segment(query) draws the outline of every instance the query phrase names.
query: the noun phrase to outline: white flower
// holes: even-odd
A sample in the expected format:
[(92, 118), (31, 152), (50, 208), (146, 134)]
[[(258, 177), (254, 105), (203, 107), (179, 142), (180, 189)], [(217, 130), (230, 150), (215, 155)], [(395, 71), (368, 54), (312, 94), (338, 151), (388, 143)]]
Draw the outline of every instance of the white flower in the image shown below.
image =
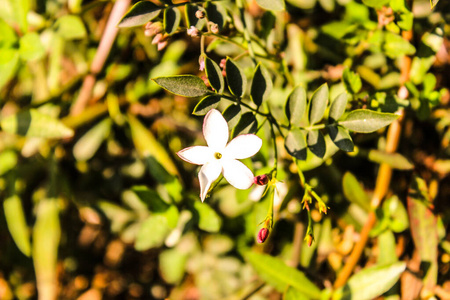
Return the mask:
[(248, 189), (253, 183), (254, 176), (251, 170), (238, 160), (250, 157), (256, 154), (262, 146), (262, 140), (254, 134), (246, 134), (238, 136), (232, 140), (227, 144), (229, 135), (227, 122), (218, 110), (212, 109), (207, 114), (204, 119), (203, 128), (203, 134), (208, 146), (194, 146), (183, 149), (177, 153), (180, 158), (192, 164), (202, 165), (198, 175), (201, 190), (200, 197), (203, 202), (206, 197), (211, 184), (218, 178), (221, 173), (230, 184), (239, 189)]

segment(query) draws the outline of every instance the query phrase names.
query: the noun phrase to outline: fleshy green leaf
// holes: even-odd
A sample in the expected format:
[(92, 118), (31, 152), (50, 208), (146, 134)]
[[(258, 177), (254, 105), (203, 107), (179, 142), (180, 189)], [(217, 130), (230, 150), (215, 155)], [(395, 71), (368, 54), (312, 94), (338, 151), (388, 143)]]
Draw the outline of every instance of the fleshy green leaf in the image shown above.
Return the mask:
[(255, 70), (252, 82), (251, 90), (250, 94), (251, 98), (256, 105), (260, 106), (265, 99), (269, 96), (272, 90), (273, 84), (269, 73), (266, 68), (262, 64), (258, 64)]
[(37, 206), (36, 221), (33, 228), (33, 233), (32, 254), (36, 276), (38, 295), (44, 299), (57, 299), (57, 268), (58, 248), (60, 240), (61, 232), (59, 217), (58, 199), (52, 198), (50, 199), (44, 199), (40, 200)]
[(199, 6), (192, 4), (189, 3), (185, 5), (185, 16), (187, 24), (187, 28), (191, 28), (189, 27), (194, 26), (198, 29), (201, 30), (204, 26), (206, 23), (206, 18), (200, 19), (199, 20), (196, 16), (196, 12), (200, 9), (201, 9)]
[(222, 71), (218, 65), (214, 61), (207, 57), (205, 57), (205, 69), (208, 80), (211, 86), (216, 92), (220, 94), (223, 93), (223, 92), (225, 85), (224, 79), (222, 73)]
[(333, 294), (332, 298), (333, 300), (342, 299), (346, 299), (371, 300), (381, 295), (392, 287), (397, 281), (406, 268), (406, 262), (398, 262), (393, 264), (382, 266), (377, 266), (369, 268), (365, 268), (351, 277), (346, 285), (336, 290)]
[(157, 5), (150, 1), (140, 1), (131, 7), (129, 11), (125, 14), (118, 24), (119, 28), (131, 27), (144, 25), (145, 24), (158, 16), (160, 12), (164, 7), (157, 6)]
[(228, 123), (229, 128), (232, 129), (237, 125), (241, 117), (241, 110), (240, 105), (235, 104), (231, 104), (228, 108), (227, 107), (223, 113), (223, 116)]
[(359, 92), (362, 87), (362, 82), (360, 76), (356, 73), (352, 71), (348, 68), (345, 68), (343, 72), (343, 80), (346, 90), (350, 93), (355, 94)]
[(16, 167), (17, 161), (18, 161), (16, 152), (12, 150), (4, 150), (0, 152), (0, 176), (4, 175), (6, 173)]
[(294, 157), (300, 160), (306, 160), (307, 150), (307, 146), (304, 134), (303, 133), (300, 129), (296, 128), (295, 128), (290, 131), (286, 137), (285, 142), (285, 147), (289, 154)]
[(163, 20), (164, 28), (165, 32), (170, 35), (174, 33), (177, 30), (181, 20), (181, 14), (178, 8), (176, 7), (172, 7), (165, 9), (164, 14), (164, 22)]
[(344, 92), (340, 94), (335, 98), (330, 107), (329, 114), (329, 122), (332, 123), (336, 122), (342, 116), (345, 111), (348, 99), (348, 94)]
[(33, 109), (28, 110), (30, 111), (23, 111), (5, 118), (1, 122), (1, 126), (3, 131), (29, 137), (58, 138), (65, 138), (73, 136), (74, 132), (57, 119)]
[(151, 79), (158, 84), (158, 85), (172, 93), (183, 96), (188, 97), (199, 97), (207, 95), (211, 92), (204, 83), (203, 80), (196, 76), (190, 75), (174, 75), (176, 76), (159, 77)]
[(240, 68), (231, 58), (227, 58), (226, 63), (226, 77), (230, 91), (234, 96), (238, 97), (242, 97), (245, 93), (247, 84), (247, 80), (244, 73)]
[(149, 250), (148, 249), (162, 246), (164, 240), (170, 231), (167, 218), (163, 215), (159, 214), (153, 214), (146, 219), (142, 224), (137, 234), (135, 244), (135, 249), (139, 251)]
[(294, 268), (288, 266), (280, 259), (269, 255), (252, 252), (247, 252), (245, 256), (247, 260), (252, 266), (261, 278), (278, 290), (280, 292), (284, 292), (290, 286), (291, 286), (299, 291), (307, 297), (313, 299), (319, 299), (321, 294), (320, 290), (300, 271)]
[(322, 158), (324, 157), (326, 150), (326, 146), (324, 137), (320, 131), (318, 130), (311, 130), (313, 131), (309, 131), (307, 137), (307, 141), (308, 147), (312, 153), (316, 155), (317, 157)]
[(340, 126), (333, 126), (329, 127), (329, 134), (331, 139), (336, 146), (340, 149), (347, 152), (353, 152), (354, 148), (354, 145), (350, 135), (348, 131), (342, 127)]
[(20, 45), (19, 50), (20, 56), (23, 60), (30, 61), (37, 60), (41, 58), (45, 55), (45, 49), (42, 44), (39, 35), (35, 32), (31, 32), (25, 34), (20, 40)]
[(385, 32), (385, 36), (384, 51), (385, 51), (387, 56), (394, 58), (405, 55), (411, 55), (415, 53), (416, 51), (415, 47), (401, 36), (388, 31)]
[(29, 229), (25, 217), (21, 200), (18, 195), (14, 195), (4, 200), (3, 205), (7, 225), (13, 239), (19, 249), (24, 255), (29, 256), (31, 255), (31, 247)]
[(285, 109), (286, 115), (291, 124), (297, 127), (301, 121), (306, 110), (307, 101), (305, 89), (301, 86), (298, 86), (292, 91), (287, 100)]
[(370, 211), (371, 207), (370, 206), (370, 200), (362, 187), (353, 174), (349, 172), (346, 172), (343, 177), (342, 183), (343, 191), (344, 195), (349, 201), (358, 205), (366, 211)]
[(258, 123), (255, 116), (252, 112), (247, 112), (243, 114), (242, 115), (239, 121), (235, 127), (232, 132), (232, 136), (235, 137), (241, 134), (244, 134), (253, 133), (257, 130)]
[(222, 220), (218, 214), (207, 204), (198, 201), (194, 201), (194, 208), (198, 215), (198, 225), (200, 229), (209, 232), (218, 232), (220, 229), (222, 222)]
[(325, 112), (327, 105), (329, 93), (328, 85), (326, 83), (322, 85), (314, 92), (314, 93), (311, 99), (311, 101), (309, 111), (309, 120), (311, 125), (316, 123), (320, 121), (322, 118)]
[(55, 26), (57, 34), (64, 38), (66, 40), (81, 39), (86, 36), (86, 30), (82, 21), (80, 17), (76, 15), (66, 15), (56, 20)]
[(338, 122), (338, 124), (352, 131), (365, 133), (369, 133), (375, 131), (388, 125), (397, 119), (399, 116), (395, 114), (387, 113), (383, 113), (370, 110), (360, 109), (351, 112), (346, 116), (344, 120)]
[(109, 136), (111, 128), (112, 123), (111, 119), (107, 118), (97, 124), (82, 136), (73, 147), (73, 153), (75, 158), (79, 161), (84, 161), (88, 160), (93, 157), (93, 156), (99, 148), (105, 139)]
[(199, 116), (204, 115), (210, 111), (210, 110), (215, 108), (218, 106), (221, 99), (221, 96), (212, 94), (205, 97), (198, 102), (193, 111), (193, 114)]
[(424, 273), (423, 283), (424, 283), (426, 289), (431, 289), (437, 284), (438, 268), (438, 242), (437, 219), (430, 207), (431, 202), (426, 183), (423, 179), (417, 176), (413, 176), (409, 189), (407, 199), (407, 203), (410, 220), (410, 226), (411, 232), (415, 246), (419, 254), (421, 261), (421, 268)]
[(284, 0), (257, 0), (258, 5), (267, 10), (277, 11), (281, 11), (285, 9), (285, 4)]

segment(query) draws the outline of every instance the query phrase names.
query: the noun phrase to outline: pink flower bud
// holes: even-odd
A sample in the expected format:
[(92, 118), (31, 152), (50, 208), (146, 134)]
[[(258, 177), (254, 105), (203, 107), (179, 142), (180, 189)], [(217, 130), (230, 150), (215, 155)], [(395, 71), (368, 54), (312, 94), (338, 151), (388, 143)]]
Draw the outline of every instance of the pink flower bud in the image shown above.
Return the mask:
[(257, 240), (258, 243), (264, 243), (267, 238), (269, 235), (269, 231), (268, 229), (264, 227), (263, 229), (262, 227), (258, 233)]
[(187, 34), (192, 37), (198, 37), (199, 35), (199, 31), (195, 26), (191, 26), (191, 27), (187, 29)]
[(268, 178), (267, 174), (265, 174), (261, 175), (255, 176), (253, 180), (256, 185), (266, 185), (269, 181), (269, 176)]
[(314, 238), (312, 234), (308, 234), (305, 238), (305, 240), (307, 243), (308, 247), (311, 247), (312, 243), (314, 240)]
[(195, 14), (195, 16), (199, 19), (201, 19), (205, 18), (206, 15), (204, 11), (202, 10), (197, 10)]

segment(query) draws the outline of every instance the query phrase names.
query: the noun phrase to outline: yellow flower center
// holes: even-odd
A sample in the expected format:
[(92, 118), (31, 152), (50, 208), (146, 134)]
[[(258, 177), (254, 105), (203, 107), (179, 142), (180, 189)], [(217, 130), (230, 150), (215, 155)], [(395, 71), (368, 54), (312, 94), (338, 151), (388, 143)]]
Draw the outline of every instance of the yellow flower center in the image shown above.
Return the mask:
[(217, 151), (214, 155), (215, 158), (217, 159), (221, 159), (222, 158), (222, 154), (218, 152)]

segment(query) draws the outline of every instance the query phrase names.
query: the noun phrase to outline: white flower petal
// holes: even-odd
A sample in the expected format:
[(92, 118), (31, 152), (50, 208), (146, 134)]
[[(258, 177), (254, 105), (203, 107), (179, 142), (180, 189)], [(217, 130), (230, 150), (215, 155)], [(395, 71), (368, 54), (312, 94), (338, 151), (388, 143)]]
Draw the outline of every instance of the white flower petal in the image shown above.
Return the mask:
[(226, 155), (227, 158), (242, 159), (250, 157), (256, 154), (260, 149), (262, 145), (262, 140), (257, 136), (253, 134), (245, 134), (238, 136), (232, 140), (228, 144), (225, 149), (223, 155)]
[(204, 119), (203, 128), (203, 134), (208, 145), (214, 151), (218, 152), (222, 152), (226, 145), (227, 144), (229, 135), (227, 122), (219, 111), (215, 109), (211, 109), (206, 115)]
[(214, 153), (209, 147), (203, 146), (194, 146), (183, 149), (176, 154), (182, 159), (190, 163), (199, 165), (203, 165), (210, 161), (214, 159)]
[(241, 162), (233, 159), (228, 159), (230, 160), (223, 161), (223, 174), (226, 180), (237, 189), (248, 189), (253, 184), (253, 180), (254, 176), (250, 169)]
[(222, 165), (219, 160), (215, 161), (214, 161), (204, 164), (200, 170), (198, 175), (200, 186), (201, 191), (200, 192), (200, 197), (202, 202), (204, 201), (207, 195), (209, 189), (211, 185), (219, 176), (222, 171)]

